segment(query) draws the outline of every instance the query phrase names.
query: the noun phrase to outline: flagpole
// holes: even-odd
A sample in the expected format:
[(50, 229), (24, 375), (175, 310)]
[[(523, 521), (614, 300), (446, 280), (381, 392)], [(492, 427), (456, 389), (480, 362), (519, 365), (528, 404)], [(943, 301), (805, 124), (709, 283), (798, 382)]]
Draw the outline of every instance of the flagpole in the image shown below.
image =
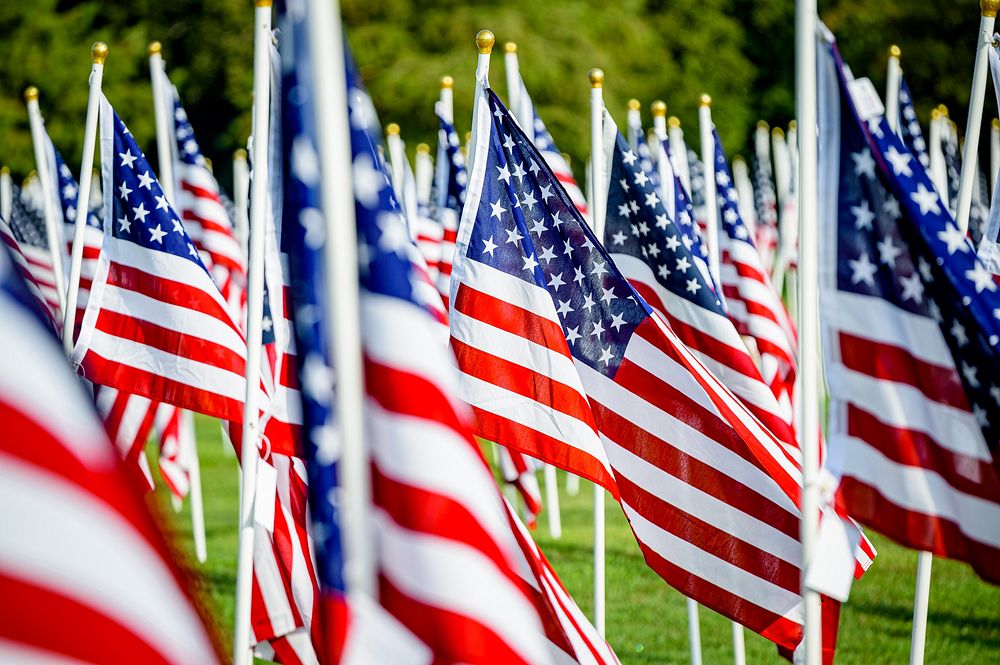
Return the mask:
[(677, 116), (670, 116), (667, 122), (669, 129), (669, 139), (672, 151), (671, 156), (673, 167), (687, 193), (689, 198), (691, 197), (690, 166), (688, 160), (687, 149), (680, 120)]
[(520, 77), (516, 42), (507, 42), (504, 46), (504, 61), (508, 100), (512, 114), (524, 131), (532, 123), (531, 119), (524, 118), (522, 107)]
[[(657, 162), (657, 170), (663, 191), (668, 191), (671, 186), (666, 183), (671, 174), (667, 171), (667, 164), (665, 160), (669, 158), (664, 148), (664, 142), (667, 138), (667, 128), (666, 119), (667, 107), (666, 103), (661, 100), (655, 100), (650, 107), (653, 125), (653, 132), (657, 139), (657, 147), (655, 155)], [(670, 202), (664, 201), (665, 205), (670, 209), (675, 206), (670, 206)]]
[(68, 356), (72, 354), (74, 329), (84, 245), (84, 236), (89, 206), (94, 155), (98, 125), (98, 120), (104, 64), (108, 54), (108, 44), (99, 41), (94, 43), (91, 48), (92, 66), (89, 83), (89, 92), (80, 176), (80, 187), (74, 224), (74, 231), (69, 278), (66, 295), (66, 305), (63, 312), (63, 338), (64, 348)]
[[(487, 86), (490, 66), (490, 58), (492, 49), (495, 43), (495, 34), (489, 30), (480, 30), (476, 36), (476, 43), (478, 52), (476, 74), (476, 92), (474, 99), (472, 121), (474, 128), (477, 117), (481, 98), (479, 91), (479, 85)], [(467, 159), (467, 172), (471, 174), (474, 167), (475, 149), (475, 144), (478, 139), (476, 132), (472, 132), (468, 138)]]
[[(25, 89), (24, 97), (26, 102), (38, 176), (40, 182), (43, 201), (43, 214), (48, 246), (59, 306), (64, 313), (66, 309), (65, 275), (63, 268), (63, 256), (65, 251), (60, 242), (62, 235), (56, 221), (56, 199), (59, 195), (59, 191), (53, 191), (54, 184), (58, 187), (58, 174), (51, 173), (49, 167), (54, 165), (54, 160), (49, 160), (49, 153), (52, 148), (46, 136), (38, 102), (39, 89), (33, 85)], [(69, 331), (70, 340), (72, 337), (72, 328), (64, 328)]]
[(928, 149), (930, 164), (930, 175), (943, 204), (947, 208), (949, 195), (947, 183), (947, 177), (943, 151), (941, 147), (943, 118), (940, 108), (936, 108), (931, 111), (931, 117), (928, 140)]
[(452, 76), (444, 76), (441, 80), (440, 101), (445, 119), (449, 124), (454, 124), (453, 99), (453, 89), (454, 81)]
[(890, 45), (889, 55), (887, 63), (887, 77), (885, 103), (886, 109), (885, 116), (891, 130), (899, 136), (901, 132), (899, 109), (899, 97), (902, 72), (900, 60), (901, 51), (898, 45)]
[(717, 193), (715, 175), (715, 146), (711, 113), (711, 99), (709, 95), (702, 93), (699, 103), (699, 119), (701, 154), (704, 170), (704, 196), (705, 200), (706, 240), (709, 262), (709, 270), (716, 285), (721, 285), (720, 264), (720, 250), (718, 238), (718, 212)]
[(240, 148), (233, 152), (233, 199), (235, 211), (235, 222), (237, 235), (242, 249), (244, 259), (248, 256), (249, 221), (248, 216), (249, 170), (247, 159), (247, 150)]
[(0, 217), (9, 223), (12, 209), (13, 186), (9, 168), (3, 165), (0, 169)]
[(790, 177), (789, 172), (790, 167), (784, 130), (779, 127), (774, 127), (771, 131), (772, 152), (773, 156), (776, 202), (776, 212), (779, 222), (779, 237), (780, 235), (780, 212), (783, 207), (788, 191)]
[[(604, 71), (596, 68), (588, 72), (591, 85), (590, 104), (591, 130), (591, 197), (590, 208), (593, 232), (602, 243), (606, 216), (606, 188), (604, 171), (603, 124), (604, 104), (603, 97)], [(595, 482), (593, 500), (594, 540), (593, 544), (594, 574), (594, 625), (600, 635), (605, 637), (605, 516), (604, 489)]]
[(756, 215), (754, 204), (753, 186), (750, 179), (748, 164), (742, 156), (736, 155), (732, 162), (734, 183), (739, 197), (738, 204), (742, 219), (751, 237), (756, 238)]
[(817, 84), (816, 80), (817, 0), (796, 0), (796, 102), (798, 123), (803, 129), (799, 137), (798, 179), (799, 213), (799, 324), (800, 346), (799, 372), (800, 396), (796, 403), (801, 425), (799, 432), (802, 455), (803, 483), (801, 502), (800, 538), (802, 543), (802, 591), (804, 609), (804, 665), (820, 665), (822, 650), (821, 605), (819, 594), (805, 587), (805, 573), (811, 561), (818, 520), (819, 412), (819, 357), (818, 268), (819, 259), (817, 226), (818, 194)]
[(1000, 176), (1000, 119), (994, 117), (991, 123), (991, 139), (990, 143), (991, 147), (990, 172), (990, 194), (992, 195), (995, 189), (998, 176)]
[(173, 172), (173, 160), (170, 145), (173, 133), (170, 126), (172, 119), (172, 113), (168, 113), (167, 100), (165, 96), (165, 73), (162, 56), (162, 47), (160, 41), (152, 41), (148, 47), (148, 56), (154, 106), (154, 119), (155, 123), (159, 181), (167, 200), (172, 206), (176, 206), (175, 191), (175, 182)]
[(187, 450), (189, 457), (188, 462), (190, 490), (190, 504), (193, 536), (196, 556), (199, 563), (205, 563), (207, 559), (207, 548), (200, 466), (200, 461), (198, 453), (196, 432), (192, 412), (185, 410), (181, 410), (181, 427), (178, 431), (187, 437), (186, 441), (188, 445), (183, 450)]
[(247, 349), (245, 369), (245, 397), (242, 428), (240, 501), (235, 610), (233, 641), (233, 665), (249, 665), (252, 661), (251, 628), (251, 600), (255, 527), (254, 519), (257, 469), (260, 459), (258, 448), (260, 408), (259, 404), (263, 322), (264, 251), (269, 182), (269, 123), (270, 119), (272, 19), (271, 0), (256, 0), (254, 16), (253, 107), (253, 175), (250, 186), (250, 212), (246, 331)]
[(433, 162), (430, 152), (430, 148), (428, 144), (424, 143), (420, 143), (416, 146), (415, 157), (415, 176), (418, 204), (426, 206), (430, 204), (430, 195), (433, 178)]
[(364, 389), (360, 317), (360, 287), (358, 275), (357, 235), (346, 74), (345, 49), (339, 0), (307, 0), (311, 61), (325, 66), (315, 73), (315, 116), (319, 119), (317, 145), (322, 183), (321, 199), (327, 231), (327, 240), (324, 246), (328, 278), (325, 303), (334, 324), (328, 328), (328, 342), (332, 352), (337, 384), (334, 407), (337, 439), (343, 443), (339, 467), (344, 511), (342, 532), (345, 556), (344, 576), (349, 597), (377, 598), (377, 572), (371, 496), (370, 457), (365, 438), (363, 414)]
[(927, 624), (933, 555), (926, 551), (920, 551), (918, 555), (911, 641), (909, 665), (923, 665), (924, 658)]
[(641, 104), (639, 100), (633, 98), (628, 101), (627, 120), (627, 139), (630, 146), (633, 151), (638, 151), (638, 132), (641, 132)]

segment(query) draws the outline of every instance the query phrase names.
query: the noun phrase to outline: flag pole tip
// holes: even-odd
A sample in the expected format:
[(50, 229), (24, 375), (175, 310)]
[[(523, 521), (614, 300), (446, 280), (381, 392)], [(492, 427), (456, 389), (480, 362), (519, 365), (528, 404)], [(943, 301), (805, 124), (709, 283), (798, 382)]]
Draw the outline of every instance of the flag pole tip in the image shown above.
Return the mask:
[(779, 127), (774, 127), (771, 132), (773, 137), (777, 139), (784, 139), (786, 133)]
[(901, 48), (897, 45), (894, 44), (889, 47), (889, 56), (898, 59), (901, 57)]
[(712, 102), (711, 97), (707, 94), (703, 93), (699, 99), (699, 107), (710, 107)]
[(993, 118), (992, 121), (992, 125), (991, 125), (994, 130), (1000, 130), (1000, 118)]
[(937, 108), (942, 117), (949, 117), (949, 115), (948, 108), (943, 104), (939, 104)]
[(797, 121), (792, 119), (789, 123), (788, 127), (789, 131), (796, 131), (797, 129)]
[(38, 99), (39, 95), (39, 91), (37, 87), (33, 85), (31, 85), (24, 89), (24, 98), (26, 102), (34, 101)]
[(259, 8), (271, 8), (273, 0), (255, 0), (255, 6)]
[(452, 89), (454, 85), (454, 79), (450, 76), (445, 75), (441, 79), (440, 84), (442, 89)]
[(150, 42), (148, 46), (148, 55), (151, 56), (163, 53), (162, 52), (162, 46), (161, 42), (155, 40)]
[(239, 148), (234, 151), (233, 156), (234, 160), (239, 160), (246, 161), (248, 158), (248, 154), (246, 149), (242, 148)]
[(98, 64), (103, 65), (108, 55), (109, 49), (107, 44), (101, 40), (93, 44), (91, 49), (92, 61), (93, 64)]
[(10, 174), (10, 168), (5, 165), (1, 167), (0, 168), (0, 175), (4, 175), (9, 176)]
[(495, 43), (495, 36), (493, 32), (487, 29), (485, 29), (478, 32), (476, 36), (476, 45), (480, 54), (490, 54)]
[(641, 109), (641, 102), (637, 99), (633, 98), (628, 101), (628, 106), (629, 110), (637, 111)]
[(762, 120), (759, 120), (756, 125), (757, 129), (766, 130), (764, 131), (769, 131), (769, 125), (766, 121)]
[(505, 42), (504, 49), (505, 53), (517, 53), (517, 44), (514, 42)]
[(386, 133), (389, 135), (400, 135), (400, 128), (398, 124), (393, 122), (394, 123), (389, 123), (386, 127)]
[(592, 88), (602, 88), (605, 80), (605, 75), (602, 69), (599, 68), (595, 68), (590, 70), (588, 75)]
[(667, 109), (666, 103), (661, 100), (655, 100), (651, 105), (651, 112), (654, 117), (666, 117)]
[(980, 0), (981, 16), (986, 17), (996, 17), (1000, 8), (1000, 0)]
[(416, 147), (416, 151), (417, 153), (426, 155), (430, 154), (430, 146), (426, 143), (419, 143)]
[(676, 116), (670, 116), (668, 119), (668, 126), (674, 128), (681, 128), (681, 123), (680, 119)]
[(935, 108), (931, 110), (931, 118), (932, 120), (936, 120), (940, 119), (942, 115), (941, 112), (939, 108)]

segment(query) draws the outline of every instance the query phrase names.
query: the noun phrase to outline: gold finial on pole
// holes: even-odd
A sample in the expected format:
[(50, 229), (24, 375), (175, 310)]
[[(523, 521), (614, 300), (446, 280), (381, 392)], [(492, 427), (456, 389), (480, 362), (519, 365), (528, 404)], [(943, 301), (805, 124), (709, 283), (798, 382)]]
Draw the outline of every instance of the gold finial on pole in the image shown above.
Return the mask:
[(517, 46), (515, 42), (507, 42), (504, 46), (504, 51), (507, 53), (517, 53)]
[(108, 45), (102, 41), (98, 41), (93, 44), (91, 49), (92, 61), (93, 64), (98, 64), (103, 65), (107, 57), (109, 50)]
[(39, 96), (39, 91), (37, 87), (33, 85), (29, 85), (24, 91), (24, 98), (26, 102), (37, 100)]
[(1000, 0), (980, 0), (981, 16), (988, 17), (996, 17), (1000, 8)]
[(386, 127), (386, 133), (389, 135), (400, 135), (400, 128), (397, 123), (393, 122), (394, 123), (389, 123)]
[(420, 154), (430, 154), (430, 146), (426, 143), (419, 143), (416, 147), (416, 152)]
[(676, 116), (670, 116), (668, 119), (668, 126), (672, 128), (681, 128), (681, 123), (680, 119)]
[(248, 158), (248, 154), (246, 149), (242, 148), (239, 148), (234, 151), (233, 155), (233, 159), (246, 161)]
[(148, 55), (152, 56), (153, 55), (162, 53), (162, 46), (161, 42), (153, 40), (155, 41), (150, 42), (148, 46)]
[(495, 36), (493, 32), (487, 29), (485, 29), (478, 32), (476, 36), (476, 42), (479, 54), (490, 54), (495, 43)]
[(588, 75), (592, 88), (602, 88), (604, 83), (605, 77), (603, 70), (599, 68), (595, 68), (590, 70)]
[(901, 50), (898, 45), (892, 44), (889, 49), (889, 53), (890, 57), (899, 58), (901, 57)]
[(942, 117), (949, 117), (949, 113), (947, 107), (943, 104), (939, 104), (937, 108)]
[(271, 7), (272, 5), (272, 0), (255, 0), (255, 6), (258, 7)]
[(712, 101), (709, 95), (703, 93), (699, 99), (699, 107), (707, 107), (711, 106)]
[(797, 121), (793, 119), (789, 123), (788, 127), (789, 131), (796, 131), (797, 129)]
[(641, 102), (637, 99), (633, 98), (628, 101), (628, 109), (637, 111), (641, 109)]
[(446, 76), (441, 77), (441, 88), (446, 89), (452, 89), (454, 84), (454, 79), (450, 76)]
[(770, 130), (769, 126), (767, 122), (763, 120), (759, 120), (756, 125), (757, 129)]
[(932, 120), (936, 120), (940, 119), (942, 115), (940, 109), (938, 108), (934, 108), (931, 112), (931, 118)]
[(994, 130), (1000, 130), (1000, 119), (996, 118), (993, 118), (992, 121), (992, 125), (991, 125)]
[(651, 112), (653, 117), (666, 117), (667, 107), (666, 103), (661, 100), (655, 100), (651, 105)]
[(777, 138), (784, 138), (785, 134), (783, 130), (779, 127), (772, 128), (772, 137)]

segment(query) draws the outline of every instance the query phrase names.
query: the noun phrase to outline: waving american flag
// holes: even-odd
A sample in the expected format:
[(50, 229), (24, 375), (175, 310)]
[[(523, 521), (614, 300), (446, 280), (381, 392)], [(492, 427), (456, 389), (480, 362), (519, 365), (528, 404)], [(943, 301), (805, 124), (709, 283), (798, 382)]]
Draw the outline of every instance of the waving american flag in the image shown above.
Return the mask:
[(439, 243), (439, 250), (436, 279), (439, 291), (447, 309), (448, 306), (453, 262), (459, 220), (466, 195), (467, 175), (464, 157), (460, 149), (458, 134), (454, 126), (438, 110), (439, 130), (439, 141), (436, 166), (437, 174), (435, 181), (436, 211), (437, 217), (442, 228), (442, 237)]
[(832, 251), (821, 263), (821, 293), (831, 417), (827, 466), (840, 479), (837, 500), (849, 514), (909, 547), (969, 562), (981, 578), (1000, 583), (1000, 477), (997, 452), (1000, 430), (1000, 293), (991, 273), (976, 256), (965, 234), (959, 230), (919, 161), (878, 114), (862, 117), (848, 91), (848, 79), (835, 44), (821, 50), (821, 108), (828, 109), (820, 128), (820, 232)]

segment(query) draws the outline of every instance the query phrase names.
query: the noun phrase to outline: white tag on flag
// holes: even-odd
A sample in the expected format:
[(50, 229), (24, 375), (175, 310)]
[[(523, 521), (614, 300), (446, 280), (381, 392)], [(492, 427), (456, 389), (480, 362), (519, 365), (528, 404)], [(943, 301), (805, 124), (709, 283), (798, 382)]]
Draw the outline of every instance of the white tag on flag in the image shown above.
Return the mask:
[(273, 532), (277, 475), (277, 470), (271, 465), (258, 457), (257, 461), (256, 482), (256, 488), (254, 502), (254, 522), (269, 532)]
[(885, 108), (883, 103), (870, 79), (866, 77), (861, 77), (853, 80), (848, 83), (851, 96), (855, 104), (861, 120), (866, 122), (875, 118), (882, 117), (885, 113)]
[(823, 513), (813, 546), (812, 559), (806, 572), (805, 584), (809, 589), (821, 593), (841, 602), (847, 601), (853, 581), (856, 563), (855, 551), (861, 535), (860, 530), (852, 522), (841, 519), (832, 509)]

